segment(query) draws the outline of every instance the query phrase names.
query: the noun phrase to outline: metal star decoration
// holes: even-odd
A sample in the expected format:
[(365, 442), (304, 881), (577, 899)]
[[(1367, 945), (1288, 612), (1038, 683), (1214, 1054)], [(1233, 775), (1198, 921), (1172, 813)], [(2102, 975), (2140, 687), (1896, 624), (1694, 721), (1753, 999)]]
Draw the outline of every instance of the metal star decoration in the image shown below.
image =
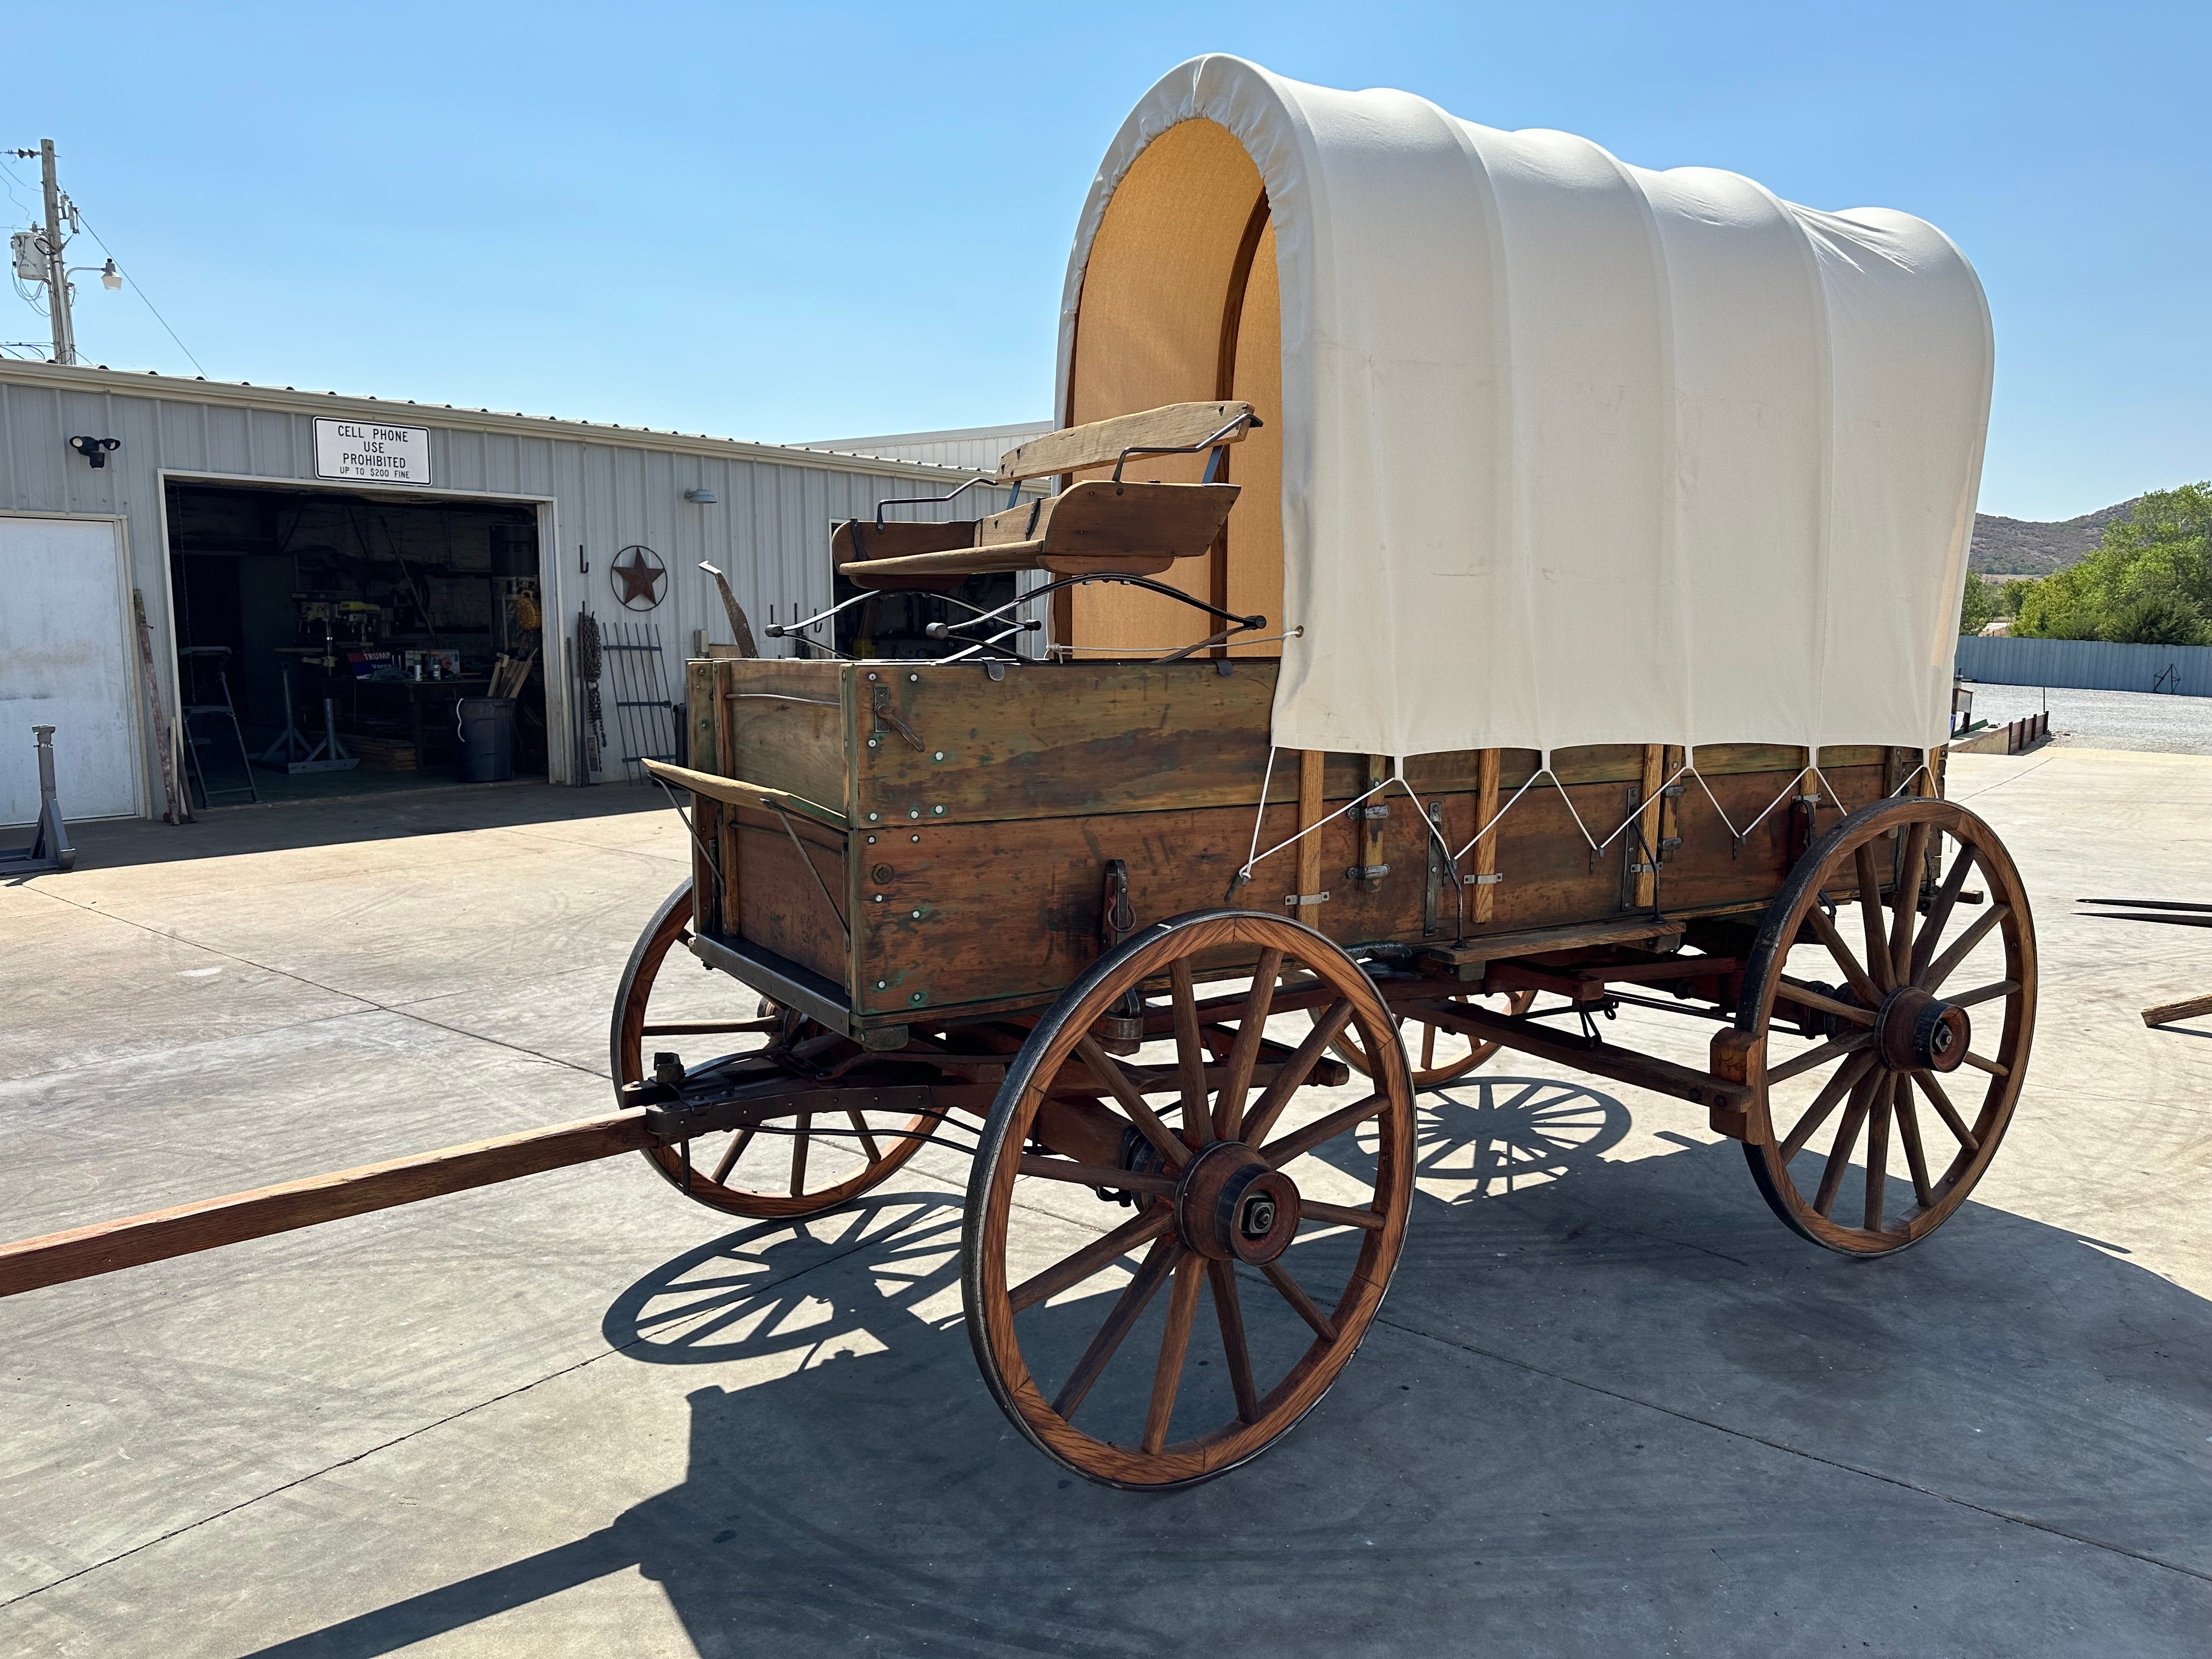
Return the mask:
[(657, 555), (640, 544), (623, 549), (610, 568), (619, 599), (626, 609), (651, 610), (661, 602), (660, 586), (666, 572)]

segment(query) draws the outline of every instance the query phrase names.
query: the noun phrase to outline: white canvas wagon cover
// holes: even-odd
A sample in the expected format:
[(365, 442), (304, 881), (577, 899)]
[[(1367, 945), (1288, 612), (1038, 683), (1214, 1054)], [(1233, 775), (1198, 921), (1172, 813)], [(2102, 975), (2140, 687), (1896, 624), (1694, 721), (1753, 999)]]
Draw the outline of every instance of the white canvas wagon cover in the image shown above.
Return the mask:
[(1930, 745), (1946, 733), (1956, 624), (1986, 427), (1993, 351), (1986, 305), (1972, 268), (1934, 227), (1890, 210), (1810, 210), (1721, 170), (1644, 171), (1565, 132), (1486, 129), (1397, 90), (1339, 91), (1291, 82), (1238, 58), (1210, 55), (1175, 69), (1144, 97), (1114, 140), (1080, 217), (1063, 300), (1059, 410), (1070, 423), (1185, 397), (1250, 396), (1270, 427), (1233, 456), (1246, 495), (1231, 522), (1231, 589), (1264, 562), (1285, 627), (1274, 741), (1289, 747), (1405, 756), (1466, 748), (1747, 742)]

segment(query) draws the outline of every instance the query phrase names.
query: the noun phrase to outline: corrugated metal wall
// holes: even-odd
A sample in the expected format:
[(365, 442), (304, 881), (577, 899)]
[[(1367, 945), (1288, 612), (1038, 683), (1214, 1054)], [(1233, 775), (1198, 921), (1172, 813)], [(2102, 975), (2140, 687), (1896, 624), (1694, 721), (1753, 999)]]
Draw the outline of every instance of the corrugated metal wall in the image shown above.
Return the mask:
[(1054, 429), (1055, 422), (1045, 421), (983, 428), (809, 441), (805, 447), (848, 454), (875, 457), (985, 472), (994, 471), (1006, 453), (1036, 434)]
[(1967, 678), (1984, 683), (2142, 692), (2160, 691), (2212, 697), (2212, 647), (2119, 644), (2100, 641), (1969, 635), (1960, 638), (1955, 672)]
[[(723, 568), (757, 629), (830, 604), (829, 529), (834, 520), (867, 514), (879, 499), (937, 494), (954, 483), (894, 468), (812, 463), (805, 451), (707, 441), (690, 450), (577, 435), (574, 423), (549, 422), (545, 434), (472, 425), (469, 413), (402, 403), (333, 398), (326, 411), (302, 394), (267, 392), (275, 407), (247, 406), (254, 392), (224, 386), (221, 401), (195, 398), (191, 383), (162, 378), (142, 391), (121, 374), (0, 365), (0, 511), (121, 515), (126, 520), (132, 568), (155, 627), (155, 658), (173, 721), (175, 697), (162, 479), (181, 474), (358, 489), (315, 477), (312, 421), (318, 414), (429, 428), (433, 489), (497, 497), (541, 497), (541, 547), (548, 615), (566, 635), (581, 604), (605, 619), (653, 622), (661, 629), (667, 683), (677, 696), (695, 629), (721, 642), (730, 633), (711, 579), (696, 567), (705, 559)], [(670, 571), (669, 597), (649, 614), (623, 611), (607, 572), (618, 549), (641, 542), (659, 555)], [(556, 780), (565, 781), (573, 748), (563, 675), (548, 675)], [(106, 468), (94, 469), (65, 446), (76, 434), (120, 439)], [(684, 489), (704, 487), (716, 495), (713, 506), (684, 501)], [(385, 497), (438, 499), (433, 493), (384, 489)], [(762, 639), (771, 654), (799, 654), (795, 647)], [(559, 667), (559, 641), (548, 641), (549, 667)], [(901, 516), (947, 516), (933, 509), (903, 509)]]

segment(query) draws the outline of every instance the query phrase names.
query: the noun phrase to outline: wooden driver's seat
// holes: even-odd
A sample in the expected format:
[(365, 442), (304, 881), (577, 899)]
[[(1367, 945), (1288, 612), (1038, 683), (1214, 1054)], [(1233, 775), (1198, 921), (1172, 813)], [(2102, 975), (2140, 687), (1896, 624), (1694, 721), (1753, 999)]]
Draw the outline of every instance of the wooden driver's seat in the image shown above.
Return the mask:
[[(1039, 435), (1004, 455), (994, 477), (972, 480), (941, 501), (981, 485), (1018, 486), (1024, 480), (1112, 465), (1112, 477), (1079, 481), (1056, 495), (1014, 506), (978, 520), (932, 523), (885, 522), (881, 508), (910, 501), (880, 503), (875, 520), (845, 520), (833, 530), (832, 553), (836, 573), (860, 587), (872, 589), (948, 589), (971, 574), (1038, 569), (1060, 576), (1158, 574), (1179, 559), (1205, 555), (1218, 536), (1240, 492), (1237, 486), (1217, 482), (1227, 447), (1261, 423), (1249, 403), (1224, 402), (1177, 404)], [(1122, 479), (1124, 464), (1136, 456), (1211, 451), (1205, 481), (1195, 485)]]

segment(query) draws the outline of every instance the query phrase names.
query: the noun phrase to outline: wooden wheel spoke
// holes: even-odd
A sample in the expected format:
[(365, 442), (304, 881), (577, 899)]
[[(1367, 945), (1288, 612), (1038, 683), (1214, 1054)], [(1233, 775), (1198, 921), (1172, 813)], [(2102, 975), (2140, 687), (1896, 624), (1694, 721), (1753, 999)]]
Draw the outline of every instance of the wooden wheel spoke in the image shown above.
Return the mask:
[(1975, 866), (1978, 855), (1972, 845), (1961, 841), (1951, 867), (1930, 905), (1929, 913), (1921, 928), (1910, 965), (1914, 983), (1917, 985), (1939, 943), (1968, 878)]
[(1108, 1054), (1087, 1032), (1078, 1039), (1075, 1050), (1093, 1075), (1104, 1084), (1130, 1119), (1159, 1153), (1176, 1167), (1187, 1160), (1189, 1148), (1158, 1117), (1113, 1056)]
[(2002, 1078), (2009, 1074), (2009, 1066), (1969, 1051), (1963, 1058), (1966, 1064), (1970, 1065), (1994, 1077)]
[(1019, 1313), (1088, 1279), (1121, 1256), (1166, 1232), (1172, 1222), (1172, 1213), (1164, 1206), (1156, 1212), (1139, 1215), (1108, 1234), (1079, 1249), (1008, 1292), (1012, 1312)]
[(1823, 1011), (1864, 1026), (1872, 1026), (1877, 1016), (1874, 1011), (1856, 1005), (1843, 1002), (1790, 980), (1784, 978), (1776, 994), (1778, 1000)]
[(1194, 1253), (1183, 1255), (1178, 1265), (1158, 1362), (1142, 1442), (1144, 1451), (1157, 1455), (1165, 1444), (1186, 1358), (1199, 1293), (1205, 1282), (1204, 1261)]
[(1869, 1231), (1881, 1231), (1886, 1198), (1887, 1165), (1892, 1101), (1897, 1080), (1893, 1073), (1884, 1073), (1875, 1086), (1869, 1119), (1863, 1220)]
[(1855, 992), (1872, 1006), (1879, 1006), (1884, 994), (1854, 954), (1831, 917), (1816, 901), (1805, 918), (1844, 973)]
[(802, 1111), (798, 1115), (793, 1145), (793, 1158), (790, 1179), (790, 1192), (793, 1196), (802, 1195), (805, 1189), (805, 1183), (811, 1139), (811, 1111)]
[(702, 1034), (721, 1034), (772, 1033), (781, 1029), (781, 1021), (774, 1018), (736, 1020), (704, 1020), (670, 1024), (647, 1024), (640, 1028), (640, 1036)]
[(1978, 1151), (1978, 1139), (1968, 1127), (1940, 1083), (1932, 1073), (1922, 1069), (1910, 1073), (1960, 1145), (1969, 1152)]
[(1377, 1231), (1384, 1224), (1385, 1216), (1373, 1209), (1343, 1206), (1301, 1198), (1300, 1207), (1303, 1218), (1336, 1225), (1347, 1225), (1366, 1231)]
[(2008, 979), (1979, 988), (1972, 991), (1945, 998), (1945, 1001), (1956, 1007), (1970, 1007), (1996, 998), (2009, 996), (2022, 989), (2019, 981)]
[(1770, 1067), (1766, 1075), (1771, 1087), (1817, 1068), (1844, 1055), (1857, 1052), (1869, 1047), (1872, 1039), (1869, 1032), (1858, 1032), (1848, 1036), (1830, 1040), (1784, 1064)]
[(1256, 1421), (1259, 1414), (1258, 1395), (1254, 1377), (1233, 1265), (1226, 1261), (1208, 1261), (1207, 1272), (1239, 1420), (1247, 1423)]
[(1431, 1024), (1424, 1024), (1420, 1066), (1424, 1072), (1435, 1069), (1435, 1051), (1439, 1028)]
[(2010, 906), (1993, 902), (1986, 912), (1974, 921), (1943, 954), (1923, 969), (1915, 981), (1920, 988), (1934, 993), (1978, 943), (2010, 915)]
[(1260, 1156), (1272, 1167), (1279, 1169), (1384, 1110), (1390, 1104), (1386, 1096), (1378, 1093), (1329, 1115), (1259, 1149)]
[(1871, 842), (1862, 842), (1853, 852), (1858, 895), (1858, 903), (1864, 933), (1867, 964), (1875, 982), (1886, 994), (1895, 983), (1882, 924), (1880, 882)]
[(1236, 1139), (1243, 1114), (1244, 1101), (1261, 1042), (1285, 953), (1271, 947), (1261, 950), (1226, 1064), (1226, 1073), (1214, 1100), (1211, 1130), (1215, 1139)]
[(1179, 1184), (1174, 1176), (1125, 1170), (1117, 1167), (1086, 1164), (1055, 1157), (1023, 1155), (1018, 1163), (1019, 1174), (1089, 1187), (1138, 1193), (1158, 1196), (1172, 1196)]
[(1925, 821), (1913, 824), (1906, 834), (1900, 876), (1893, 896), (1893, 918), (1887, 953), (1891, 967), (1892, 985), (1909, 983), (1913, 928), (1925, 872), (1925, 856), (1930, 826)]
[(1321, 1017), (1311, 1031), (1264, 1091), (1238, 1132), (1248, 1142), (1265, 1137), (1297, 1091), (1303, 1086), (1325, 1050), (1341, 1036), (1350, 1036), (1347, 1027), (1353, 1012), (1352, 1004), (1340, 1000), (1331, 1006)]
[(1823, 1218), (1828, 1217), (1846, 1171), (1875, 1090), (1875, 1077), (1863, 1077), (1853, 1090), (1825, 1166), (1813, 1204), (1814, 1210)]
[(1187, 958), (1178, 957), (1170, 965), (1170, 975), (1175, 1031), (1180, 1073), (1182, 1138), (1192, 1148), (1203, 1145), (1207, 1121), (1207, 1090), (1205, 1076), (1207, 1058), (1197, 1012), (1191, 970)]
[(713, 1172), (711, 1179), (716, 1186), (726, 1183), (731, 1173), (757, 1133), (757, 1129), (749, 1127), (736, 1136)]
[(1876, 1060), (1870, 1052), (1863, 1051), (1850, 1057), (1826, 1084), (1779, 1149), (1780, 1162), (1786, 1166)]
[(1899, 1077), (1893, 1091), (1892, 1108), (1917, 1202), (1923, 1209), (1933, 1207), (1936, 1200), (1929, 1177), (1910, 1083)]
[(848, 1110), (847, 1115), (856, 1133), (859, 1142), (870, 1163), (880, 1162), (881, 1158), (880, 1150), (871, 1132), (868, 1124), (859, 1110)]
[(1279, 1260), (1263, 1264), (1261, 1271), (1268, 1280), (1306, 1323), (1325, 1341), (1334, 1342), (1337, 1336), (1335, 1327)]
[(1063, 1419), (1071, 1418), (1107, 1366), (1183, 1252), (1181, 1245), (1169, 1237), (1155, 1240), (1147, 1255), (1069, 1375), (1053, 1403), (1053, 1410)]

